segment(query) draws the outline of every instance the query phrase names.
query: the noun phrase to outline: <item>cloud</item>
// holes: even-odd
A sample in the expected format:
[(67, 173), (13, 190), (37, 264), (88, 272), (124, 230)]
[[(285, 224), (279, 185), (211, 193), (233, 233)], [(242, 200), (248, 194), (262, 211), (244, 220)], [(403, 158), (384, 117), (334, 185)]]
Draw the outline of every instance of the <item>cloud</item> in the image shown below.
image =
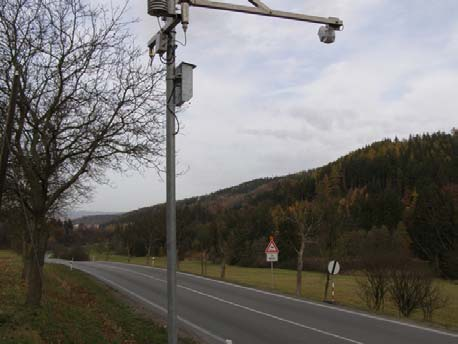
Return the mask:
[[(264, 0), (271, 8), (302, 12), (314, 15), (341, 17), (345, 23), (345, 31), (339, 32), (335, 45), (323, 45), (318, 42), (316, 25), (192, 8), (187, 47), (179, 46), (178, 55), (181, 59), (196, 64), (193, 100), (187, 110), (179, 115), (183, 128), (177, 139), (179, 169), (189, 171), (178, 178), (177, 187), (178, 198), (202, 194), (258, 177), (286, 174), (323, 165), (354, 149), (387, 137), (406, 137), (410, 134), (449, 129), (457, 125), (458, 98), (455, 93), (458, 82), (458, 26), (449, 14), (458, 12), (457, 0), (443, 0), (433, 6), (427, 0), (417, 0), (414, 7), (410, 2), (371, 0)], [(113, 175), (117, 189), (99, 188), (91, 207), (103, 210), (125, 210), (165, 200), (165, 184), (158, 180), (153, 170), (144, 177), (133, 176), (128, 179)], [(131, 2), (131, 14), (143, 18), (132, 30), (138, 34), (138, 42), (145, 42), (157, 29), (156, 20), (145, 15), (145, 3)]]

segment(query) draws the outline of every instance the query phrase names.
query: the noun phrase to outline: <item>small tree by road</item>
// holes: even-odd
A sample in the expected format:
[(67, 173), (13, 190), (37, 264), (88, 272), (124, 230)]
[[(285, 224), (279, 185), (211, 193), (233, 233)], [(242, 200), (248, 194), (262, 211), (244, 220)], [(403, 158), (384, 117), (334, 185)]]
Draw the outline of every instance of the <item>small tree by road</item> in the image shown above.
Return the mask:
[(297, 255), (296, 295), (301, 295), (302, 285), (302, 274), (305, 248), (307, 241), (312, 240), (316, 235), (322, 220), (323, 214), (319, 206), (311, 201), (307, 201), (296, 202), (289, 206), (285, 207), (277, 206), (272, 211), (272, 216), (274, 224), (282, 240), (293, 247)]

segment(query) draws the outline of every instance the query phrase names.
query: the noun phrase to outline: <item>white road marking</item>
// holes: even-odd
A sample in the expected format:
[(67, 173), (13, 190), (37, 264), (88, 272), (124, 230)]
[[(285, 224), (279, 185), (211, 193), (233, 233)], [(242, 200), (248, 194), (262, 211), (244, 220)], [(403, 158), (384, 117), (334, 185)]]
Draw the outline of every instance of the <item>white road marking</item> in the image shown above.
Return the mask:
[[(117, 283), (92, 272), (79, 267), (79, 269), (87, 273), (95, 276), (106, 283), (115, 287), (127, 293), (157, 309), (166, 314), (167, 314), (167, 309), (161, 306), (156, 304), (132, 291), (122, 286)], [(179, 316), (178, 315), (178, 320), (192, 328), (222, 343), (226, 343), (226, 339), (224, 339), (193, 323)]]
[[(458, 338), (458, 334), (439, 330), (409, 323), (367, 314), (343, 308), (336, 307), (311, 301), (304, 300), (284, 295), (277, 294), (249, 287), (242, 286), (232, 283), (213, 279), (188, 273), (178, 272), (178, 274), (185, 275), (193, 278), (200, 279), (215, 283), (229, 286), (240, 289), (247, 290), (261, 294), (275, 297), (295, 302), (297, 302), (341, 312), (379, 321), (390, 323), (425, 331), (454, 338)], [(155, 270), (166, 271), (166, 269), (149, 267), (138, 265), (133, 265), (136, 267)], [(102, 265), (112, 265), (110, 264), (103, 264), (101, 261)], [(118, 263), (124, 265), (123, 263)]]
[[(177, 287), (181, 288), (183, 289), (220, 302), (254, 313), (273, 319), (279, 321), (292, 325), (318, 333), (329, 336), (345, 341), (356, 344), (364, 344), (358, 341), (341, 336), (327, 331), (322, 330), (299, 323), (286, 319), (277, 316), (269, 313), (264, 312), (236, 303), (190, 288), (178, 284)], [(128, 269), (118, 267), (110, 266), (107, 268), (124, 271), (142, 276), (159, 282), (166, 283), (167, 281), (143, 273)], [(107, 267), (107, 264), (102, 266)]]

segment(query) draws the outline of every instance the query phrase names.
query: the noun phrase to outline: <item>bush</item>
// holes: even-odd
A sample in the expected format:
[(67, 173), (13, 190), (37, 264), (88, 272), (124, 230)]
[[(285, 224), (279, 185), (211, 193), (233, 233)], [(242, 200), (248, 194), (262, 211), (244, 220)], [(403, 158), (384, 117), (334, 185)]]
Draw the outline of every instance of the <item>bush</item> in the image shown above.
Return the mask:
[(389, 289), (390, 294), (393, 301), (397, 307), (400, 315), (407, 317), (416, 309), (420, 308), (426, 296), (426, 292), (432, 283), (432, 279), (430, 275), (425, 274), (425, 272), (405, 265), (405, 266), (396, 268), (391, 271), (391, 283)]
[(412, 264), (408, 264), (397, 268), (391, 272), (391, 283), (389, 289), (390, 294), (393, 301), (397, 307), (400, 315), (407, 317), (416, 309), (422, 309), (424, 320), (431, 321), (434, 311), (446, 306), (448, 299), (443, 296), (439, 288), (433, 284), (433, 276), (428, 269), (418, 267)]
[(445, 278), (454, 279), (458, 279), (458, 248), (457, 247), (456, 249), (449, 251), (445, 254), (441, 260), (440, 264), (440, 268)]
[(425, 287), (423, 299), (421, 303), (421, 308), (423, 312), (423, 316), (424, 320), (428, 321), (432, 321), (433, 312), (438, 309), (442, 308), (446, 306), (448, 302), (448, 298), (443, 296), (439, 288), (431, 284)]
[(404, 247), (403, 238), (396, 233), (392, 234), (386, 227), (374, 228), (368, 232), (366, 237), (362, 236), (361, 232), (354, 232), (361, 241), (359, 244), (360, 248), (360, 256), (363, 277), (358, 279), (359, 291), (359, 295), (369, 308), (376, 311), (383, 309), (385, 298), (390, 288), (391, 282), (391, 271), (397, 267), (406, 263), (409, 259), (408, 252)]
[(69, 256), (70, 256), (76, 261), (87, 261), (89, 260), (89, 256), (85, 249), (81, 246), (74, 246), (69, 249)]
[(364, 277), (357, 279), (357, 281), (359, 288), (359, 295), (369, 308), (377, 311), (384, 308), (385, 295), (387, 294), (390, 282), (390, 266), (383, 257), (368, 259), (362, 271)]
[(69, 260), (80, 261), (87, 261), (89, 260), (89, 256), (85, 249), (81, 246), (77, 245), (77, 246), (66, 247), (62, 245), (55, 245), (53, 252), (54, 256), (57, 258)]

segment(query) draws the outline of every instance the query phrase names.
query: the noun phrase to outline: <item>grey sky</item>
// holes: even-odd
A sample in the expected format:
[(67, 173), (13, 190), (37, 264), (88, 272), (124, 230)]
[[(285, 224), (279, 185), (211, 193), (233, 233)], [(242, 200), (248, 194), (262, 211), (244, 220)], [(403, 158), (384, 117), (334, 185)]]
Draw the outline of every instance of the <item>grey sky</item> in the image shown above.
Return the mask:
[[(458, 14), (458, 0), (423, 0), (264, 0), (273, 8), (324, 16), (339, 16), (345, 21), (345, 31), (338, 34), (336, 44), (322, 45), (317, 38), (318, 25), (192, 8), (187, 47), (178, 48), (179, 59), (196, 64), (193, 101), (179, 117), (183, 128), (177, 140), (179, 170), (189, 170), (177, 180), (177, 198), (204, 194), (256, 178), (287, 174), (323, 165), (350, 151), (380, 139), (439, 130), (448, 131), (458, 124), (458, 23), (451, 14)], [(81, 205), (81, 209), (104, 211), (125, 211), (165, 201), (165, 184), (153, 170), (145, 170), (142, 175), (134, 171), (124, 176), (108, 173), (112, 186), (94, 186), (94, 197), (90, 203)], [(140, 18), (140, 22), (131, 28), (143, 45), (157, 30), (156, 18), (146, 16), (146, 1), (131, 0), (130, 15)], [(230, 0), (242, 4), (248, 1)]]

